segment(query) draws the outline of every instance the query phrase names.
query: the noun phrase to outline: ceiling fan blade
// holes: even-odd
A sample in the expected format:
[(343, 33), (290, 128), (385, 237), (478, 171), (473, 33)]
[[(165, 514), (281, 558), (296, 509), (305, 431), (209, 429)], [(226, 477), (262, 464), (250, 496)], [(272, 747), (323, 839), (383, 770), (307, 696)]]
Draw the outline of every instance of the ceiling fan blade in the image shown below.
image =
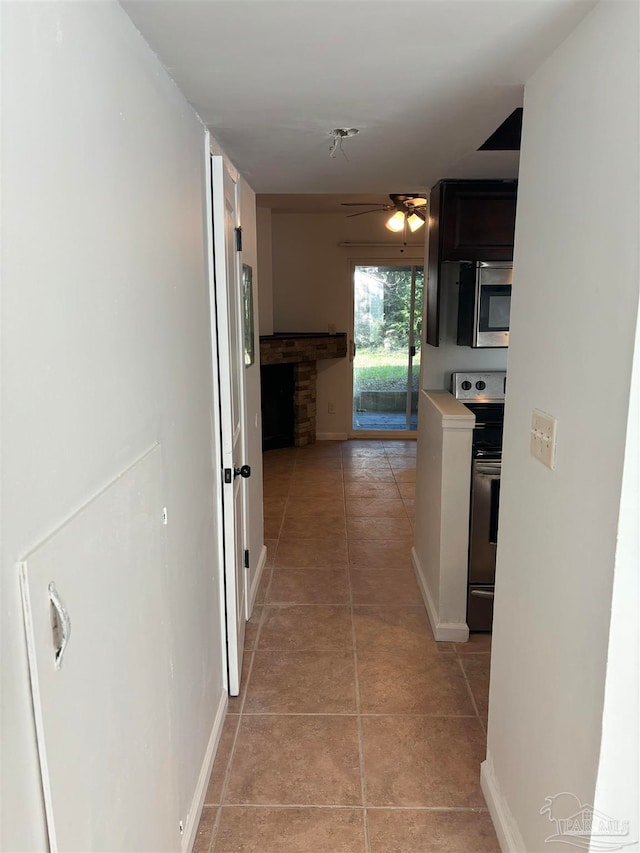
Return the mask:
[(364, 203), (366, 202), (359, 203), (354, 202), (350, 203), (341, 203), (341, 206), (361, 206), (374, 207), (387, 208), (391, 206), (383, 203)]
[(350, 218), (376, 212), (380, 212), (380, 210), (378, 209), (370, 209), (372, 210), (368, 210), (354, 213), (350, 214), (347, 215), (347, 218)]

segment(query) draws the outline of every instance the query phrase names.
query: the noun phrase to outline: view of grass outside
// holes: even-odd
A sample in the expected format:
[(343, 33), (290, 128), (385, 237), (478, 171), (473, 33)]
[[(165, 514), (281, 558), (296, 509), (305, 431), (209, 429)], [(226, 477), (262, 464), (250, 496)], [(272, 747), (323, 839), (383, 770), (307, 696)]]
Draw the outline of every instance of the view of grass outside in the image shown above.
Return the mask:
[[(359, 388), (366, 391), (406, 391), (407, 385), (408, 357), (408, 351), (386, 351), (382, 349), (367, 348), (367, 349), (358, 350), (356, 358), (357, 362), (357, 380)], [(412, 386), (416, 391), (418, 387), (419, 361), (419, 354), (413, 359)]]
[[(396, 413), (402, 417), (406, 412), (408, 384), (410, 329), (413, 323), (416, 353), (412, 361), (411, 382), (412, 398), (417, 396), (420, 361), (420, 323), (422, 314), (423, 268), (407, 266), (357, 266), (355, 273), (355, 319), (354, 328), (356, 348), (354, 363), (354, 427), (360, 428), (357, 415), (374, 412)], [(415, 300), (412, 312), (412, 286), (415, 286)]]

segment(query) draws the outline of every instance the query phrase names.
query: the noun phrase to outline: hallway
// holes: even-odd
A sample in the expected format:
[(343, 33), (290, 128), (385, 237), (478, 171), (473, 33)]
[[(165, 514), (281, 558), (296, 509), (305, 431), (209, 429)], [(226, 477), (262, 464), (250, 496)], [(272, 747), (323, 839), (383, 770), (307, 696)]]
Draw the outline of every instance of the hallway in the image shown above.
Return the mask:
[(479, 785), (479, 766), (484, 757), (490, 639), (476, 634), (467, 645), (434, 643), (411, 564), (416, 443), (412, 441), (321, 442), (308, 448), (269, 451), (264, 458), (264, 513), (269, 559), (252, 618), (247, 626), (241, 696), (231, 699), (194, 849), (195, 853), (215, 852), (295, 853), (486, 853), (499, 849)]

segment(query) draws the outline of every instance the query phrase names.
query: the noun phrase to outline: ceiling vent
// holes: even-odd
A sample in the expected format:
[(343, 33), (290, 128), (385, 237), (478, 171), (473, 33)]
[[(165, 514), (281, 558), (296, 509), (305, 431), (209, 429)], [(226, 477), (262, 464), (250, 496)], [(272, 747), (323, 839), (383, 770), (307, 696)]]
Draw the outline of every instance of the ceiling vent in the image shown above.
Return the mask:
[(519, 151), (520, 147), (522, 126), (523, 108), (516, 108), (512, 113), (480, 147), (478, 151)]

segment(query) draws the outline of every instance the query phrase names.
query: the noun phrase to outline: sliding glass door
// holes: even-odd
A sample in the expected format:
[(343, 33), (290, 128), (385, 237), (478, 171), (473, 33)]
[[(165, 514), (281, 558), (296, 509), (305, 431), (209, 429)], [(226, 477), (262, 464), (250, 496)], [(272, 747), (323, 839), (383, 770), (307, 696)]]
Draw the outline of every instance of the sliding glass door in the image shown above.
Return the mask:
[(413, 431), (417, 429), (417, 412), (424, 269), (422, 265), (412, 265), (387, 263), (382, 265), (356, 265), (354, 269), (354, 307), (353, 408), (352, 427), (354, 432), (371, 431)]

